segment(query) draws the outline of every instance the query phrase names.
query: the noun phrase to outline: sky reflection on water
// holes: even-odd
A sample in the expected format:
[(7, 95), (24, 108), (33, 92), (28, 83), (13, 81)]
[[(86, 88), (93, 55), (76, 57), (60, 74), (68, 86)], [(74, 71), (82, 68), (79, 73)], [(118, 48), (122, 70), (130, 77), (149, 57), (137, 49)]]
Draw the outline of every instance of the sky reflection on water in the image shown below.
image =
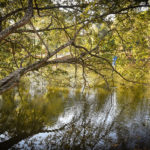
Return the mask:
[(10, 148), (11, 149), (63, 149), (116, 149), (149, 149), (150, 147), (149, 140), (150, 142), (150, 105), (149, 92), (147, 88), (135, 85), (137, 86), (129, 88), (122, 87), (113, 89), (110, 91), (98, 88), (87, 90), (84, 93), (79, 89), (48, 87), (44, 81), (44, 89), (39, 95), (38, 90), (38, 87), (31, 91), (31, 85), (32, 87), (34, 82), (28, 86), (30, 90), (25, 90), (24, 83), (23, 85), (4, 94), (0, 98), (0, 141), (1, 139), (0, 148), (6, 149)]

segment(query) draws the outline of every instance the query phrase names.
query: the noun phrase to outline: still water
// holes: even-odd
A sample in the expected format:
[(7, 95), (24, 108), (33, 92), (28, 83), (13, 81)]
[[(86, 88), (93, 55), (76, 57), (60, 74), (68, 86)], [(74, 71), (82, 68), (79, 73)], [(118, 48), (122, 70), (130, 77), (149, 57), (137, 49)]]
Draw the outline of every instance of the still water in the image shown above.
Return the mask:
[(55, 150), (63, 149), (65, 150), (72, 149), (76, 150), (81, 149), (93, 150), (108, 149), (150, 149), (150, 98), (149, 93), (150, 91), (148, 87), (144, 87), (140, 85), (125, 86), (117, 86), (109, 90), (99, 87), (87, 89), (83, 91), (83, 89), (52, 87), (47, 84), (43, 81), (33, 81), (23, 82), (17, 87), (5, 93), (0, 96), (0, 150), (9, 149), (23, 149), (28, 150), (32, 149), (39, 150), (50, 149)]

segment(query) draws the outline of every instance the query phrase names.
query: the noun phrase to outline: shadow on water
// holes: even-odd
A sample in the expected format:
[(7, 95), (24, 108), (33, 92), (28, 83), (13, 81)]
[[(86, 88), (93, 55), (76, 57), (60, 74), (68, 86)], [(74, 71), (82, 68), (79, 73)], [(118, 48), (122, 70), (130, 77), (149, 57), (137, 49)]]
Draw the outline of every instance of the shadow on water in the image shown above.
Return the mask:
[(31, 85), (23, 83), (18, 87), (0, 96), (0, 149), (65, 149), (91, 149), (95, 150), (102, 149), (150, 149), (150, 101), (148, 91), (146, 88), (139, 86), (134, 86), (130, 88), (122, 87), (113, 89), (109, 91), (99, 88), (88, 90), (82, 93), (80, 89), (59, 88), (57, 87), (51, 88), (44, 84), (45, 90), (43, 88), (43, 92), (39, 92), (37, 84), (37, 90), (34, 82), (34, 91), (30, 89)]

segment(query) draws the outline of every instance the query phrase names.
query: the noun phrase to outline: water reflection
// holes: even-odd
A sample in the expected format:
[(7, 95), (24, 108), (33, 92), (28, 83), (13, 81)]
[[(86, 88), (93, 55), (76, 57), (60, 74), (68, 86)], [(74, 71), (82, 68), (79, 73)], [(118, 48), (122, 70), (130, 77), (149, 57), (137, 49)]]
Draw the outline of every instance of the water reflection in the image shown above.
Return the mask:
[(95, 149), (93, 150), (102, 149), (149, 149), (150, 147), (149, 140), (150, 142), (150, 101), (148, 91), (145, 87), (138, 86), (136, 85), (129, 88), (123, 87), (119, 87), (108, 91), (101, 88), (90, 89), (83, 93), (80, 89), (54, 88), (47, 87), (47, 89), (41, 95), (31, 93), (30, 88), (25, 89), (25, 83), (16, 88), (4, 94), (0, 98), (0, 141), (1, 139), (0, 149), (9, 149), (7, 148), (16, 149)]

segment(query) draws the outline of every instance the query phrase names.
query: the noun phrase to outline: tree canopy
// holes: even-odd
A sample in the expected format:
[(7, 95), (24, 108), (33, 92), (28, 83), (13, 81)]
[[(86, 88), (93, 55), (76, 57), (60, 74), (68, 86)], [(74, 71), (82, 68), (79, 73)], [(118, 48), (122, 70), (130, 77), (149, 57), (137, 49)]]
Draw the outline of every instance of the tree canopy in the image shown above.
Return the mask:
[[(82, 66), (83, 78), (86, 70), (89, 70), (97, 74), (104, 79), (107, 84), (109, 76), (105, 72), (114, 72), (125, 80), (132, 82), (137, 82), (135, 78), (131, 78), (131, 75), (135, 77), (135, 73), (130, 71), (130, 72), (126, 69), (128, 65), (132, 65), (135, 71), (137, 69), (137, 78), (141, 77), (146, 70), (146, 67), (149, 61), (150, 41), (150, 5), (148, 0), (124, 0), (122, 1), (116, 0), (61, 0), (63, 1), (54, 0), (0, 0), (0, 80), (0, 93), (1, 93), (16, 85), (22, 76), (28, 72), (36, 70), (47, 65), (67, 63)], [(112, 64), (112, 59), (117, 55), (117, 69)]]

